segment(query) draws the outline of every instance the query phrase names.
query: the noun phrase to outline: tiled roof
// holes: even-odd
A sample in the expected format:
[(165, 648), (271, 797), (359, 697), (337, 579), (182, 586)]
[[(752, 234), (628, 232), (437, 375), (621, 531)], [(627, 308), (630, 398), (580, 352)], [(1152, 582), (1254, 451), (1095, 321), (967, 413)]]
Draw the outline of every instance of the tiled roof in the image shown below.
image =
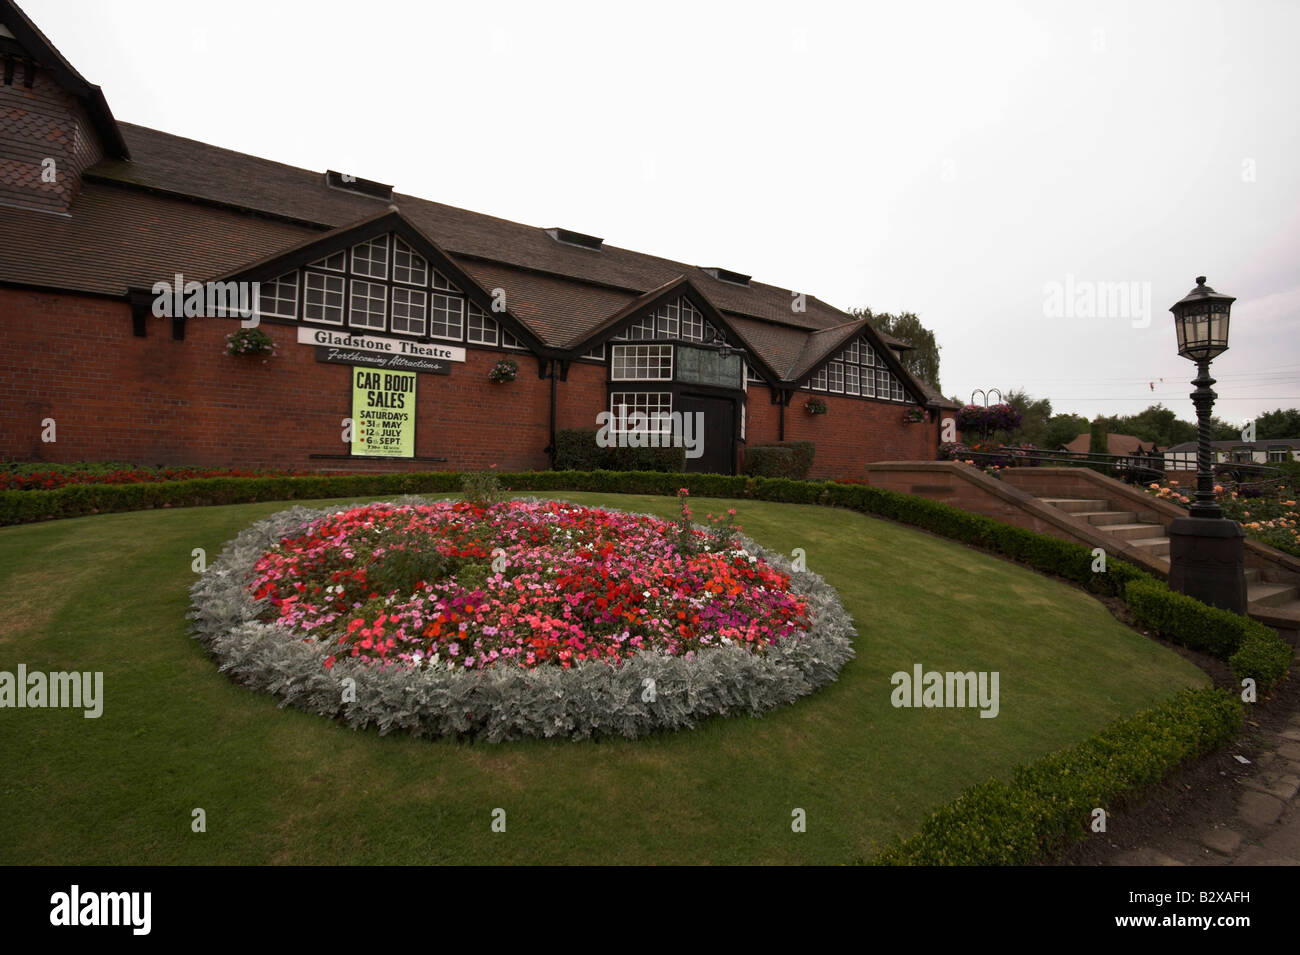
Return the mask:
[[(1153, 442), (1146, 442), (1135, 436), (1112, 433), (1107, 433), (1107, 454), (1120, 456), (1140, 452), (1149, 452), (1153, 450), (1158, 450)], [(1079, 435), (1064, 446), (1065, 450), (1075, 453), (1089, 453), (1091, 445), (1091, 437), (1089, 433)]]
[[(337, 228), (368, 219), (395, 205), (403, 217), (439, 244), (484, 288), (505, 288), (509, 311), (551, 348), (574, 349), (614, 315), (648, 293), (685, 278), (718, 309), (751, 349), (788, 382), (795, 380), (856, 328), (866, 324), (812, 296), (804, 296), (804, 311), (794, 311), (792, 291), (760, 283), (743, 286), (720, 280), (702, 268), (605, 244), (598, 252), (558, 242), (546, 230), (398, 193), (386, 201), (327, 186), (323, 174), (227, 150), (123, 122), (120, 127), (132, 160), (106, 160), (89, 169), (69, 218), (9, 209), (2, 211), (14, 240), (0, 244), (0, 281), (119, 296), (181, 272), (203, 280), (225, 274)], [(892, 347), (903, 343), (873, 330), (866, 333)], [(923, 382), (912, 385), (931, 396)]]

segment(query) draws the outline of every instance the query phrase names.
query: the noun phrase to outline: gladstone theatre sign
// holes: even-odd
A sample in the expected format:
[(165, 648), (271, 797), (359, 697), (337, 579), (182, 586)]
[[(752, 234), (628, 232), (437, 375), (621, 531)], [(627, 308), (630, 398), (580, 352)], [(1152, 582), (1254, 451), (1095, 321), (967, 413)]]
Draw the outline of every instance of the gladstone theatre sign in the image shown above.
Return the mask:
[(315, 346), (316, 361), (351, 365), (352, 413), (351, 454), (360, 456), (415, 457), (417, 373), (449, 375), (452, 362), (466, 362), (466, 349), (454, 346), (311, 328), (298, 328), (298, 343)]
[(465, 349), (460, 347), (309, 328), (298, 328), (298, 343), (315, 345), (315, 359), (320, 362), (355, 365), (372, 368), (446, 375), (450, 374), (451, 362), (466, 362)]

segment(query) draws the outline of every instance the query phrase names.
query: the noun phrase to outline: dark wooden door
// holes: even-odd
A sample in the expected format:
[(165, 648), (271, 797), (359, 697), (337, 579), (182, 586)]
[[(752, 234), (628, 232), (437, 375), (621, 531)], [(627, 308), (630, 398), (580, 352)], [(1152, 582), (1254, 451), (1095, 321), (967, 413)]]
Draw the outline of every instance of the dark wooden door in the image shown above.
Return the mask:
[(676, 409), (684, 415), (700, 412), (703, 416), (703, 430), (696, 429), (695, 440), (702, 442), (699, 446), (703, 454), (699, 457), (686, 459), (686, 470), (692, 473), (710, 473), (735, 474), (736, 409), (734, 401), (729, 399), (683, 393), (678, 396)]

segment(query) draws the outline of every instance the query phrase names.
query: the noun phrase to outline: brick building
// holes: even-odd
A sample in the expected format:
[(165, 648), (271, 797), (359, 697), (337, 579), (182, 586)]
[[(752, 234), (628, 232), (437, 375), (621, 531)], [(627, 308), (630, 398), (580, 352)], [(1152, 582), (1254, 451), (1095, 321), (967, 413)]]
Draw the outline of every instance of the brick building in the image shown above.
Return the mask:
[[(564, 229), (531, 227), (393, 192), (391, 187), (335, 172), (312, 172), (116, 121), (99, 88), (88, 83), (10, 0), (0, 0), (0, 236), (0, 412), (0, 457), (7, 460), (113, 460), (137, 463), (318, 469), (547, 468), (559, 428), (596, 428), (599, 412), (627, 413), (702, 413), (704, 448), (688, 469), (735, 472), (747, 445), (804, 439), (816, 443), (815, 476), (861, 476), (868, 461), (934, 459), (942, 409), (954, 406), (904, 368), (899, 357), (909, 347), (830, 305), (722, 268), (701, 268), (605, 245), (601, 239)], [(276, 346), (270, 358), (227, 355), (228, 335), (255, 324)], [(514, 381), (490, 381), (489, 372), (505, 358), (519, 367)], [(243, 292), (250, 308), (236, 312), (223, 297)], [(810, 397), (826, 401), (826, 415), (807, 413)], [(383, 413), (362, 422), (376, 393)], [(918, 405), (924, 420), (906, 420)]]

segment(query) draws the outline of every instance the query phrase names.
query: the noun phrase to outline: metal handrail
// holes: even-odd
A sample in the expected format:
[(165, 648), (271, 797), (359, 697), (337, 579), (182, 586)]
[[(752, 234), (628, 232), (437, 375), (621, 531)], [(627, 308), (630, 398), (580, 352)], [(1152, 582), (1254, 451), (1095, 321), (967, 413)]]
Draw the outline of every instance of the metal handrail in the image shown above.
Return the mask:
[[(992, 450), (968, 450), (954, 458), (958, 460), (972, 459), (986, 462), (1004, 460), (1011, 466), (1069, 466), (1086, 467), (1134, 483), (1158, 482), (1164, 479), (1166, 471), (1163, 452), (1138, 452), (1122, 455), (1087, 452), (1057, 451), (1008, 445), (1002, 445)], [(1227, 461), (1214, 463), (1215, 482), (1227, 489), (1249, 488), (1253, 491), (1274, 485), (1286, 479), (1286, 473), (1279, 467), (1251, 462)]]

